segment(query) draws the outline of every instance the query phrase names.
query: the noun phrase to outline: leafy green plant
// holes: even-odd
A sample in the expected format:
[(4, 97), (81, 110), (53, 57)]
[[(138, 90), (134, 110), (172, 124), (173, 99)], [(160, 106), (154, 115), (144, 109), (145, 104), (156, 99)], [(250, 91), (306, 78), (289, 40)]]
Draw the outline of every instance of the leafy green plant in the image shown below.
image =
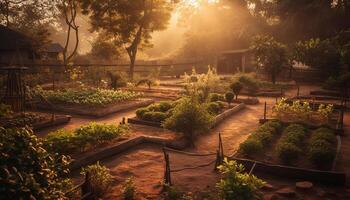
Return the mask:
[(261, 142), (258, 138), (249, 138), (242, 143), (241, 143), (239, 147), (239, 151), (248, 156), (251, 156), (257, 153), (262, 151), (263, 150), (263, 146)]
[(238, 96), (241, 91), (243, 88), (243, 86), (241, 82), (236, 80), (237, 81), (232, 82), (230, 85), (230, 87), (232, 91), (236, 96), (236, 99), (238, 99)]
[(234, 161), (230, 161), (225, 157), (223, 164), (218, 167), (219, 171), (225, 176), (217, 183), (217, 187), (219, 190), (219, 198), (222, 200), (242, 200), (261, 199), (262, 197), (261, 193), (259, 193), (259, 189), (265, 184), (262, 180), (253, 175), (244, 172), (244, 165), (238, 164)]
[(223, 95), (216, 93), (211, 93), (209, 96), (210, 102), (225, 101), (225, 97)]
[(89, 181), (91, 185), (91, 189), (94, 195), (98, 198), (103, 196), (108, 190), (113, 180), (109, 170), (108, 168), (102, 165), (98, 162), (96, 164), (87, 166), (87, 167), (82, 169), (81, 174), (85, 176), (87, 172), (88, 174), (89, 172)]
[(234, 93), (230, 92), (226, 92), (228, 93), (225, 93), (225, 98), (226, 102), (230, 105), (232, 102), (235, 96)]
[(69, 89), (64, 91), (60, 91), (44, 90), (40, 88), (36, 88), (36, 93), (40, 93), (50, 101), (56, 103), (79, 104), (83, 105), (100, 106), (107, 104), (115, 103), (130, 100), (141, 97), (142, 93), (128, 91), (114, 90), (103, 89), (97, 88), (98, 89), (80, 90), (75, 90)]
[(6, 117), (10, 115), (12, 113), (11, 108), (11, 106), (1, 103), (0, 104), (0, 118)]
[(211, 102), (207, 104), (207, 109), (210, 114), (216, 115), (218, 114), (223, 110), (224, 106), (224, 105), (218, 102)]
[(322, 127), (323, 128), (319, 128), (314, 131), (311, 136), (310, 143), (314, 143), (312, 142), (319, 140), (324, 140), (332, 144), (336, 144), (337, 142), (337, 140), (334, 131), (328, 128)]
[(175, 186), (173, 186), (165, 185), (165, 189), (164, 200), (190, 200), (194, 199), (192, 197), (185, 194), (186, 193), (180, 190), (180, 189)]
[(0, 199), (64, 199), (66, 198), (64, 194), (66, 188), (64, 186), (67, 181), (64, 177), (69, 172), (68, 167), (70, 160), (68, 157), (50, 154), (44, 149), (40, 139), (37, 138), (29, 128), (14, 128), (8, 129), (0, 128), (0, 150), (1, 154), (0, 159), (0, 180), (1, 184), (0, 191)]
[(131, 177), (127, 179), (126, 180), (123, 185), (122, 191), (124, 199), (125, 200), (133, 200), (135, 199), (135, 195), (136, 187), (135, 185), (132, 177)]
[(184, 135), (193, 146), (194, 144), (194, 139), (195, 135), (208, 131), (211, 126), (213, 122), (213, 118), (211, 114), (207, 110), (206, 108), (199, 103), (194, 99), (184, 98), (176, 105), (173, 111), (173, 114), (163, 122), (163, 127), (171, 129), (180, 132), (184, 133)]
[(61, 154), (66, 154), (75, 150), (79, 148), (78, 144), (77, 144), (75, 135), (73, 131), (70, 131), (65, 129), (61, 129), (54, 132), (48, 134), (43, 143), (45, 147), (49, 152), (53, 152)]
[(332, 163), (335, 157), (336, 153), (336, 148), (330, 143), (325, 140), (316, 140), (309, 144), (309, 157), (311, 162), (318, 167), (330, 166)]
[(284, 163), (289, 164), (290, 164), (298, 158), (302, 151), (299, 147), (292, 143), (288, 142), (279, 142), (277, 145), (277, 154), (278, 156)]
[(329, 120), (332, 113), (334, 109), (333, 110), (333, 106), (332, 104), (324, 105), (325, 104), (320, 104), (318, 108), (317, 113), (318, 113), (322, 116), (325, 121), (328, 121)]

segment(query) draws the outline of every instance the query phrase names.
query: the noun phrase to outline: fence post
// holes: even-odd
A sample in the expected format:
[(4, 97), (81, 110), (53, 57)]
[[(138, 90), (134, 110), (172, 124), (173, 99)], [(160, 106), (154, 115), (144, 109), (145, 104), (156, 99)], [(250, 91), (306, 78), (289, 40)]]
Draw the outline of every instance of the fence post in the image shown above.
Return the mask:
[(299, 97), (300, 93), (300, 87), (301, 86), (297, 85), (297, 97)]
[(83, 197), (90, 193), (92, 195), (88, 195), (91, 196), (93, 195), (92, 187), (91, 189), (90, 177), (90, 173), (88, 172), (86, 172), (85, 176), (85, 180), (81, 187), (81, 189), (82, 197)]
[(264, 117), (263, 115), (264, 118), (264, 122), (266, 119), (267, 105), (266, 101), (265, 100), (264, 107)]
[(163, 147), (163, 151), (165, 162), (164, 178), (164, 183), (165, 185), (169, 185), (170, 187), (171, 183), (170, 169), (169, 160), (169, 156), (166, 152), (164, 148)]

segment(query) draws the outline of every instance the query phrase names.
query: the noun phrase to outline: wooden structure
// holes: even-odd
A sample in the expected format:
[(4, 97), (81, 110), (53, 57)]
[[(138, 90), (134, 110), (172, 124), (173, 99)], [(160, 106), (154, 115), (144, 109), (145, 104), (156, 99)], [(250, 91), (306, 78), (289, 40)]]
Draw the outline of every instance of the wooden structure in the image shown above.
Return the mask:
[(248, 49), (241, 49), (239, 50), (235, 50), (225, 51), (220, 54), (217, 61), (217, 72), (220, 74), (233, 74), (239, 72), (250, 72), (254, 70), (253, 59), (252, 52)]
[(25, 90), (25, 86), (24, 82), (22, 78), (23, 74), (22, 72), (28, 68), (22, 67), (2, 67), (4, 68), (0, 68), (2, 70), (6, 70), (7, 72), (6, 88), (4, 97), (3, 98), (3, 102), (6, 104), (11, 105), (12, 111), (17, 112), (24, 111), (25, 107), (25, 95), (26, 97)]

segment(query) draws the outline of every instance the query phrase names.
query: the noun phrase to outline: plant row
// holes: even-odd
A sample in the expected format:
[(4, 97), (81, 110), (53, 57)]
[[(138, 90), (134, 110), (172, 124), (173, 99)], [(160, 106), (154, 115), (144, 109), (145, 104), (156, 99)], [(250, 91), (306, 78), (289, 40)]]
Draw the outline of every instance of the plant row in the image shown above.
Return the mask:
[(65, 154), (73, 152), (78, 150), (82, 151), (88, 146), (92, 146), (113, 140), (114, 139), (126, 135), (129, 131), (129, 127), (126, 125), (109, 125), (103, 124), (91, 123), (71, 131), (64, 129), (59, 130), (55, 132), (49, 134), (44, 140), (44, 145), (48, 151), (61, 154)]
[(95, 89), (91, 89), (79, 90), (69, 89), (62, 91), (44, 90), (40, 88), (36, 88), (34, 92), (39, 93), (50, 101), (54, 103), (80, 104), (83, 105), (95, 105), (99, 106), (107, 104), (116, 103), (134, 99), (137, 98), (142, 97), (142, 93), (130, 91), (115, 90), (103, 89), (99, 88)]

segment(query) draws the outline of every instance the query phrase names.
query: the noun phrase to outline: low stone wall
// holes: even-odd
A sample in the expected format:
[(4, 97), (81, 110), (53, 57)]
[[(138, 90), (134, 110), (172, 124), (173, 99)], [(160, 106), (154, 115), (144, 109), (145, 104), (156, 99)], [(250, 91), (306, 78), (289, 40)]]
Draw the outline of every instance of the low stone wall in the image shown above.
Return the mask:
[(280, 165), (276, 165), (268, 164), (253, 160), (230, 157), (231, 160), (234, 160), (243, 165), (244, 165), (247, 170), (250, 170), (255, 163), (254, 171), (263, 173), (267, 173), (272, 175), (298, 180), (307, 180), (329, 185), (337, 185), (341, 186), (345, 185), (346, 179), (346, 175), (344, 172), (326, 171), (317, 170), (301, 168), (286, 166)]
[[(216, 127), (218, 125), (227, 118), (234, 114), (235, 113), (245, 108), (245, 104), (244, 103), (240, 103), (234, 107), (223, 112), (216, 116), (214, 120), (214, 125), (213, 123), (212, 128)], [(137, 118), (138, 117), (134, 117), (132, 118), (128, 118), (128, 123), (135, 124), (144, 125), (161, 128), (161, 123), (149, 121), (142, 120)]]
[[(84, 106), (62, 105), (57, 105), (55, 104), (53, 109), (56, 111), (72, 114), (84, 115), (94, 117), (101, 117), (110, 114), (130, 109), (135, 108), (147, 106), (155, 102), (151, 99), (140, 99), (138, 100), (133, 100), (120, 103), (103, 107), (90, 107)], [(42, 105), (40, 104), (36, 106), (40, 109), (48, 110), (52, 110), (52, 108), (46, 105)]]

